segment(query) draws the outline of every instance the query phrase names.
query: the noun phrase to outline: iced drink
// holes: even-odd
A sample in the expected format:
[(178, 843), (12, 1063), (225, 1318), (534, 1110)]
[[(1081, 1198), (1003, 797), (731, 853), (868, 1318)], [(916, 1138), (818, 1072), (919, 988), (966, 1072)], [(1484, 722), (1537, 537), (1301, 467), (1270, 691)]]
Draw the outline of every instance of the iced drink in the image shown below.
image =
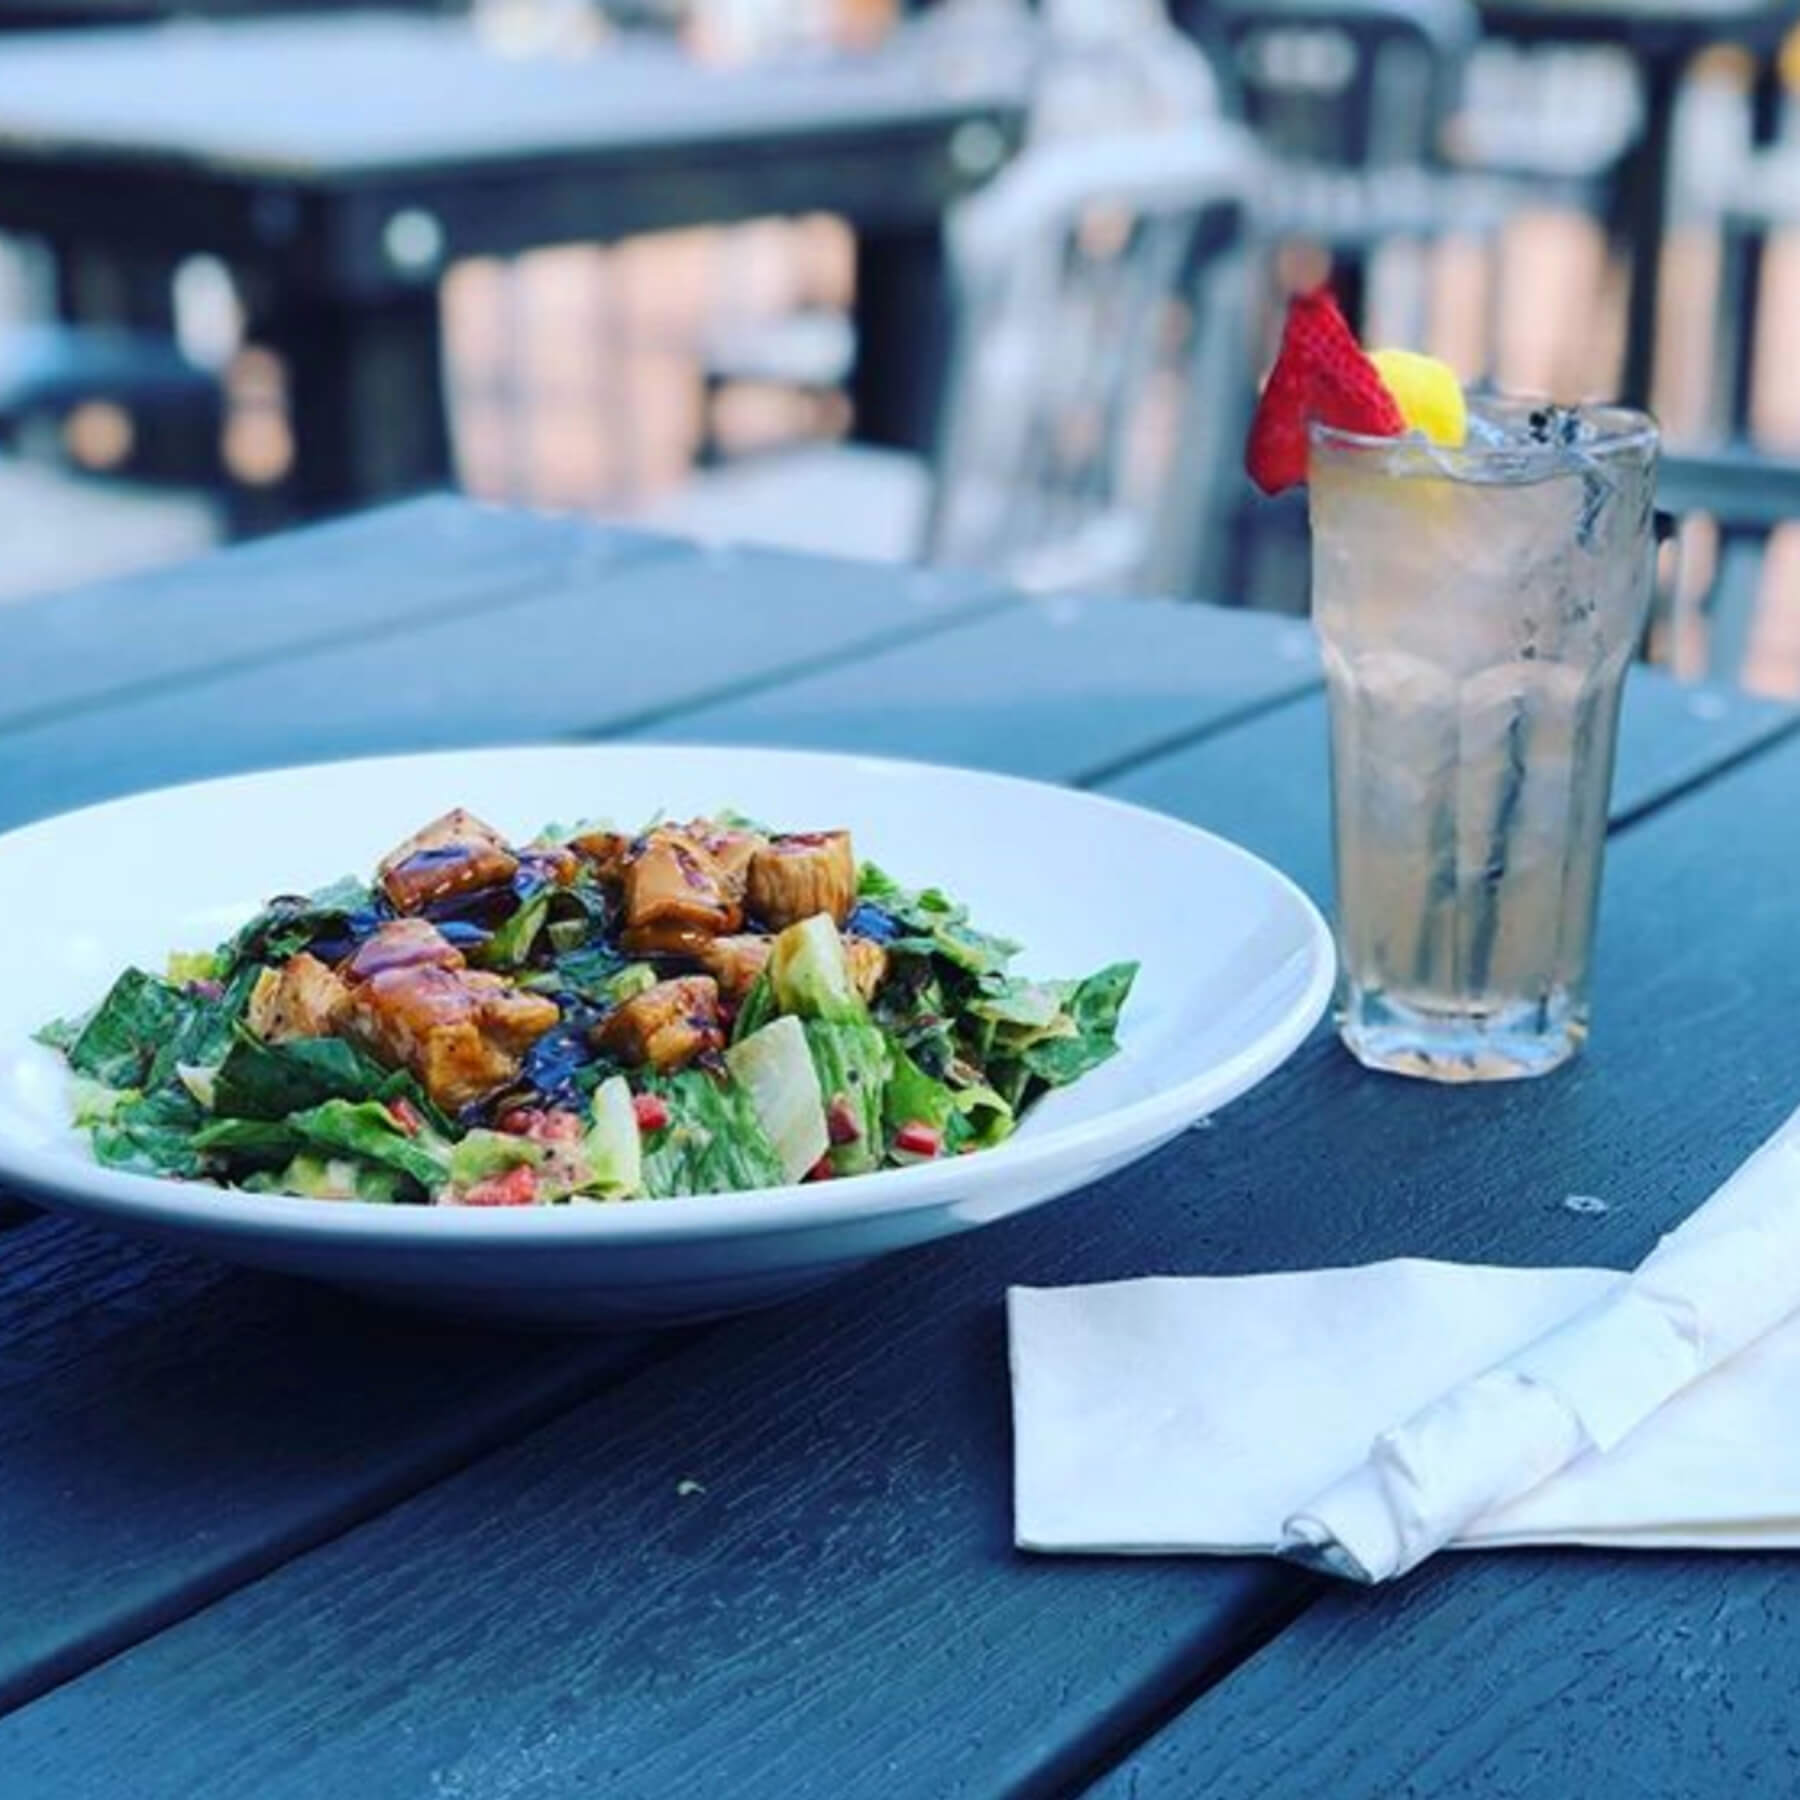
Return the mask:
[(1354, 1054), (1374, 1067), (1455, 1082), (1544, 1073), (1570, 1058), (1586, 1036), (1590, 961), (1623, 676), (1644, 632), (1652, 585), (1655, 428), (1646, 416), (1621, 409), (1560, 410), (1472, 402), (1467, 440), (1458, 448), (1312, 426), (1309, 459), (1314, 621), (1322, 645), (1330, 698), (1341, 1033)]

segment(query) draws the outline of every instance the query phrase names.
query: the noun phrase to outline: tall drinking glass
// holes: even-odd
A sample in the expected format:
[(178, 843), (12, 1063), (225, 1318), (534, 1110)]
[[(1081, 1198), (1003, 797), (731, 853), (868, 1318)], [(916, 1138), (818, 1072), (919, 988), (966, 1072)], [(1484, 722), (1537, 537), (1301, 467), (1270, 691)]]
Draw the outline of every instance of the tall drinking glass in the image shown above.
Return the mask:
[(1468, 444), (1456, 450), (1313, 427), (1309, 466), (1314, 616), (1329, 683), (1340, 979), (1337, 1022), (1346, 1045), (1368, 1066), (1449, 1082), (1543, 1074), (1576, 1054), (1588, 1031), (1590, 962), (1623, 677), (1644, 630), (1653, 585), (1656, 428), (1647, 415), (1623, 409), (1548, 410), (1509, 402), (1473, 403)]

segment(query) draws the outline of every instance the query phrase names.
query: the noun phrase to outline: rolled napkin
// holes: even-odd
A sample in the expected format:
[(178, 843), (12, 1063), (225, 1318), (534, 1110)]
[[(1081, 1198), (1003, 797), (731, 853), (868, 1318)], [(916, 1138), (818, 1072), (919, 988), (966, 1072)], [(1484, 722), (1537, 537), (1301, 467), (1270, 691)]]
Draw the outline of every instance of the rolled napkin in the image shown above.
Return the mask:
[(1015, 1532), (1021, 1547), (1051, 1551), (1276, 1551), (1360, 1580), (1387, 1580), (1442, 1546), (1542, 1542), (1735, 1547), (1800, 1544), (1800, 1442), (1788, 1422), (1800, 1372), (1800, 1112), (1630, 1276), (1594, 1269), (1517, 1270), (1405, 1261), (1295, 1275), (1148, 1280), (1066, 1290), (1014, 1289), (1009, 1298), (1015, 1419)]

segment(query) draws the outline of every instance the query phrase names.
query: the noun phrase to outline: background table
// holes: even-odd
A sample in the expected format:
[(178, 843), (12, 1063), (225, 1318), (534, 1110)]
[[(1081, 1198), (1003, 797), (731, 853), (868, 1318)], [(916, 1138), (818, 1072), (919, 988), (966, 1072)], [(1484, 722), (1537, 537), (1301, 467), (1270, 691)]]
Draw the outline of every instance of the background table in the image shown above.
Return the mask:
[[(419, 1321), (300, 1284), (200, 1263), (8, 1204), (0, 1263), (0, 1789), (32, 1797), (635, 1796), (1147, 1795), (1785, 1793), (1800, 1746), (1788, 1665), (1800, 1602), (1796, 1559), (1528, 1552), (1440, 1559), (1396, 1591), (1360, 1595), (1271, 1562), (1028, 1558), (1011, 1550), (1002, 1294), (1007, 1284), (1317, 1265), (1417, 1253), (1532, 1263), (1635, 1260), (1770, 1130), (1800, 1095), (1793, 898), (1800, 871), (1800, 716), (1785, 708), (1635, 675), (1626, 711), (1590, 1056), (1543, 1084), (1447, 1091), (1364, 1073), (1322, 1032), (1257, 1092), (1118, 1179), (1029, 1216), (897, 1258), (770, 1313), (656, 1336), (557, 1339)], [(431, 500), (227, 554), (200, 566), (0, 613), (0, 806), (6, 822), (169, 779), (335, 752), (547, 737), (697, 737), (907, 752), (1077, 782), (1219, 827), (1328, 894), (1324, 715), (1309, 639), (1292, 621), (1125, 599), (1030, 605), (968, 579), (729, 552)], [(7, 896), (10, 928), (29, 929), (30, 896)], [(569, 643), (609, 647), (604, 679)]]
[(42, 233), (72, 254), (88, 247), (161, 265), (202, 250), (222, 256), (248, 285), (253, 335), (280, 351), (288, 368), (296, 463), (284, 497), (307, 514), (443, 483), (449, 470), (436, 284), (452, 259), (699, 223), (812, 211), (840, 213), (859, 229), (859, 357), (852, 387), (859, 435), (916, 449), (929, 446), (948, 328), (938, 227), (947, 202), (995, 171), (1019, 133), (1025, 89), (1025, 57), (940, 54), (941, 35), (918, 27), (871, 54), (722, 72), (697, 66), (666, 45), (628, 40), (583, 57), (505, 57), (484, 46), (466, 20), (343, 14), (53, 33), (8, 40), (0, 60), (0, 229)]

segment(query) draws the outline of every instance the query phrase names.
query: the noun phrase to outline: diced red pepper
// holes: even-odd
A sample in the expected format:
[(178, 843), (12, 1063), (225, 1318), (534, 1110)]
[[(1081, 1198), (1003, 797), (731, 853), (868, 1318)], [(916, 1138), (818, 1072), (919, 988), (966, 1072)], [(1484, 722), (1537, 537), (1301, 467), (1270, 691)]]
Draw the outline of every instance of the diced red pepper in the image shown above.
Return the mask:
[(536, 1197), (536, 1175), (530, 1167), (522, 1165), (501, 1174), (484, 1180), (468, 1189), (461, 1197), (461, 1204), (473, 1206), (509, 1206), (534, 1204)]
[(541, 1116), (536, 1109), (527, 1107), (514, 1107), (501, 1114), (496, 1121), (496, 1129), (504, 1133), (515, 1135), (531, 1135), (536, 1120)]
[(856, 1143), (863, 1135), (862, 1125), (855, 1108), (846, 1095), (838, 1094), (833, 1097), (825, 1109), (829, 1142), (836, 1147)]
[(585, 1129), (579, 1115), (565, 1109), (552, 1109), (535, 1115), (527, 1127), (525, 1134), (537, 1142), (548, 1144), (577, 1142), (582, 1136)]
[(936, 1157), (941, 1153), (943, 1142), (941, 1132), (923, 1121), (913, 1120), (901, 1125), (895, 1132), (894, 1147), (897, 1151), (926, 1158)]
[(409, 1137), (417, 1136), (424, 1128), (425, 1121), (415, 1106), (404, 1097), (399, 1097), (387, 1103), (387, 1111), (400, 1130)]
[(806, 1173), (802, 1178), (803, 1182), (822, 1181), (832, 1179), (835, 1173), (829, 1154), (825, 1154)]
[(633, 1096), (633, 1107), (640, 1132), (654, 1132), (664, 1129), (670, 1122), (669, 1108), (660, 1095), (641, 1093)]

